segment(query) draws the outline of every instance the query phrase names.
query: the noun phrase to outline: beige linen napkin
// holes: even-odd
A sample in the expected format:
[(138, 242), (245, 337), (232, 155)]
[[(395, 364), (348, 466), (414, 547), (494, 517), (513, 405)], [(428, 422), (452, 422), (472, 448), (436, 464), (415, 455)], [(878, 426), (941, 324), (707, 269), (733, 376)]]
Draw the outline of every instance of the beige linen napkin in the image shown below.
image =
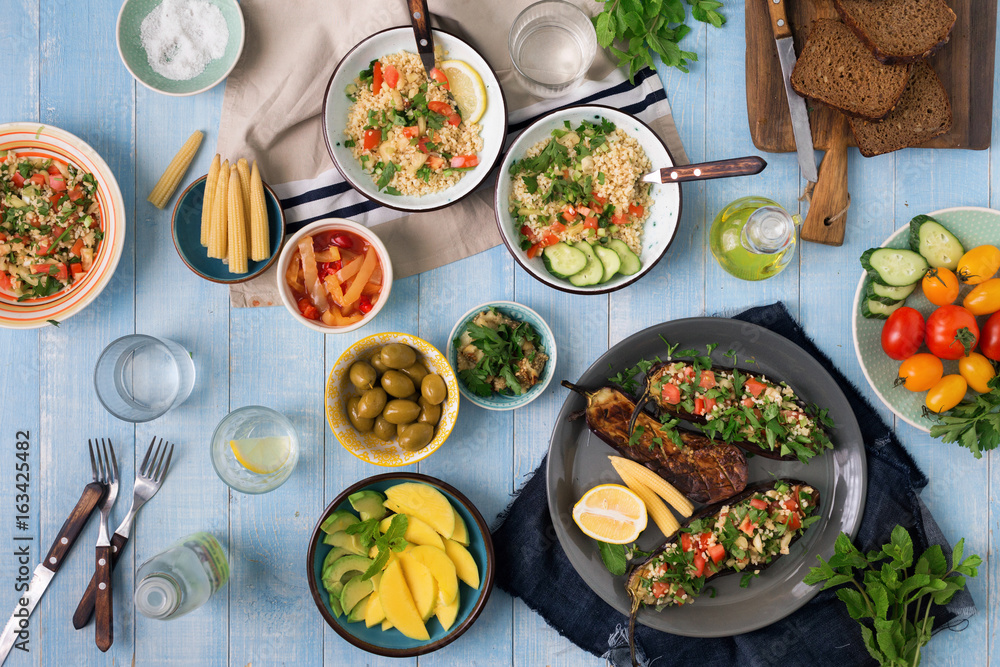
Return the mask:
[[(409, 23), (406, 0), (296, 0), (293, 4), (280, 0), (242, 0), (241, 5), (246, 21), (246, 47), (239, 63), (227, 79), (217, 149), (223, 156), (254, 156), (263, 176), (280, 197), (290, 233), (315, 219), (340, 216), (374, 227), (389, 250), (396, 278), (412, 275), (479, 253), (501, 242), (492, 211), (493, 177), (456, 205), (431, 213), (408, 214), (377, 206), (349, 187), (334, 167), (323, 139), (321, 117), (325, 88), (338, 62), (353, 46), (375, 32)], [(674, 124), (668, 102), (657, 75), (649, 69), (639, 73), (633, 86), (600, 49), (585, 83), (562, 98), (541, 101), (521, 87), (507, 51), (508, 30), (517, 14), (535, 0), (431, 0), (432, 23), (459, 36), (474, 46), (496, 71), (505, 93), (510, 113), (508, 143), (535, 118), (552, 109), (580, 102), (606, 104), (632, 113), (648, 123), (663, 138), (678, 164), (688, 161)], [(231, 304), (236, 307), (279, 304), (275, 266), (258, 278), (231, 287)], [(596, 14), (600, 6), (588, 0), (575, 0), (590, 15)], [(439, 244), (441, 238), (450, 238), (449, 244)]]

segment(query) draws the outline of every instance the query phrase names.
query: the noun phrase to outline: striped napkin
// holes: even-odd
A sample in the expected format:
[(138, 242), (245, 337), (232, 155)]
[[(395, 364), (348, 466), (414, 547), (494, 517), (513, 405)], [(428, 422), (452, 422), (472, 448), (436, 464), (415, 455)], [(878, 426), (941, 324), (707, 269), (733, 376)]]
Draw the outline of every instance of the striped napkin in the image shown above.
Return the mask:
[[(323, 139), (321, 117), (325, 87), (338, 61), (358, 42), (376, 31), (409, 23), (405, 0), (367, 0), (363, 3), (338, 3), (334, 11), (326, 0), (296, 0), (296, 11), (288, 11), (284, 3), (261, 0), (242, 0), (241, 5), (247, 24), (247, 50), (227, 80), (217, 151), (224, 156), (253, 156), (259, 163), (263, 177), (276, 192), (284, 209), (289, 235), (312, 221), (330, 217), (347, 218), (376, 229), (391, 255), (395, 278), (416, 274), (478, 253), (501, 243), (491, 207), (495, 175), (484, 182), (471, 196), (448, 208), (429, 213), (409, 214), (382, 207), (352, 189), (332, 164)], [(538, 117), (554, 109), (573, 104), (604, 104), (635, 115), (651, 126), (664, 141), (679, 164), (688, 162), (673, 120), (665, 92), (655, 72), (646, 68), (632, 82), (600, 51), (584, 83), (563, 97), (544, 101), (527, 93), (518, 80), (507, 51), (507, 30), (517, 15), (531, 0), (479, 3), (462, 0), (431, 0), (432, 23), (470, 42), (494, 68), (505, 92), (510, 112), (506, 145)], [(278, 305), (275, 266), (258, 278), (231, 286), (231, 302), (234, 307)], [(589, 0), (574, 0), (591, 16), (600, 6)]]

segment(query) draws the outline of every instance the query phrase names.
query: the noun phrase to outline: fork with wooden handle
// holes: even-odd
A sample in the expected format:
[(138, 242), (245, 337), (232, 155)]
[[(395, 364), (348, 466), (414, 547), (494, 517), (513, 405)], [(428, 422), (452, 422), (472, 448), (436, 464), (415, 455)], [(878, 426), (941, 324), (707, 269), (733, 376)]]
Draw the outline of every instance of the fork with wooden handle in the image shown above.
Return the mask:
[[(111, 569), (111, 548), (108, 533), (108, 522), (111, 509), (117, 497), (119, 484), (119, 475), (118, 466), (113, 447), (110, 442), (102, 438), (97, 447), (97, 466), (100, 472), (101, 480), (107, 488), (107, 493), (100, 507), (101, 518), (95, 556), (95, 571), (94, 578), (98, 582), (95, 603), (96, 616), (95, 641), (101, 652), (106, 652), (113, 643), (113, 610)], [(88, 440), (92, 461), (94, 460), (94, 446)]]
[[(131, 527), (138, 510), (159, 490), (171, 461), (174, 445), (159, 438), (159, 444), (154, 436), (136, 475), (132, 505), (127, 514), (111, 538), (111, 568), (114, 568), (129, 538)], [(95, 572), (73, 616), (74, 627), (79, 630), (88, 624), (94, 611), (96, 594), (98, 589), (98, 580)]]

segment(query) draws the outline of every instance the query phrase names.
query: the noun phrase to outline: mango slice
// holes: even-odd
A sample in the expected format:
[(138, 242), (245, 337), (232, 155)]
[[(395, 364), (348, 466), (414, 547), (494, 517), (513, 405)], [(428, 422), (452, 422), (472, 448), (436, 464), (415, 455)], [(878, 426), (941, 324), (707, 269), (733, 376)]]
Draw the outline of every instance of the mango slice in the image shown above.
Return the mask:
[(421, 618), (425, 621), (431, 617), (438, 597), (437, 584), (429, 568), (409, 554), (400, 554), (398, 560), (401, 566), (406, 584)]
[(422, 520), (444, 537), (449, 538), (453, 536), (455, 528), (455, 513), (446, 496), (430, 485), (414, 482), (408, 482), (389, 487), (385, 492), (387, 498), (405, 514), (414, 516)]
[(459, 609), (460, 601), (458, 595), (451, 603), (444, 605), (440, 605), (435, 609), (435, 614), (443, 629), (447, 632), (455, 622)]
[(474, 589), (478, 589), (480, 584), (480, 577), (477, 565), (474, 559), (468, 550), (462, 545), (450, 539), (445, 540), (445, 552), (455, 565), (456, 573), (459, 579)]
[(412, 639), (424, 641), (429, 640), (429, 635), (406, 582), (401, 565), (398, 560), (389, 564), (383, 573), (379, 587), (379, 597), (387, 620), (404, 635)]
[[(444, 550), (444, 545), (442, 539), (436, 531), (425, 522), (415, 516), (407, 515), (407, 529), (404, 535), (404, 539), (408, 542), (419, 545), (429, 545)], [(382, 533), (386, 533), (393, 517), (388, 517), (380, 523), (379, 527)]]
[(382, 573), (376, 573), (372, 578), (374, 589), (369, 598), (365, 612), (365, 621), (366, 627), (370, 628), (380, 623), (385, 620), (385, 615), (379, 595), (379, 587)]
[(416, 546), (409, 555), (423, 564), (429, 569), (437, 584), (440, 596), (446, 604), (452, 603), (458, 594), (458, 581), (456, 567), (444, 550), (425, 545)]
[(455, 515), (455, 528), (451, 539), (467, 547), (470, 544), (468, 530), (464, 520), (457, 510), (453, 510)]

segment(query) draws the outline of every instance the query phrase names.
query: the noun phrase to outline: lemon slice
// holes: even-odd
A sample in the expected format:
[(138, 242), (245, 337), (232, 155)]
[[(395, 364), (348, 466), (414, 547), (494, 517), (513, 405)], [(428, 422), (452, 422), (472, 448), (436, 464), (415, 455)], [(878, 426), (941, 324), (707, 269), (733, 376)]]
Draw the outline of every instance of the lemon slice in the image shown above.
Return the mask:
[(572, 515), (575, 523), (589, 537), (612, 544), (625, 544), (635, 541), (647, 525), (647, 509), (640, 497), (631, 490), (623, 486), (614, 484), (606, 484), (595, 487), (587, 492), (574, 506)]
[(243, 467), (252, 472), (259, 474), (270, 474), (280, 469), (288, 459), (290, 452), (290, 438), (286, 436), (268, 436), (268, 437), (231, 440), (230, 444), (235, 457)]
[(447, 77), (451, 93), (460, 108), (463, 119), (468, 123), (476, 123), (481, 119), (487, 107), (487, 95), (484, 83), (479, 74), (467, 62), (456, 60), (448, 60), (441, 63), (441, 69)]

